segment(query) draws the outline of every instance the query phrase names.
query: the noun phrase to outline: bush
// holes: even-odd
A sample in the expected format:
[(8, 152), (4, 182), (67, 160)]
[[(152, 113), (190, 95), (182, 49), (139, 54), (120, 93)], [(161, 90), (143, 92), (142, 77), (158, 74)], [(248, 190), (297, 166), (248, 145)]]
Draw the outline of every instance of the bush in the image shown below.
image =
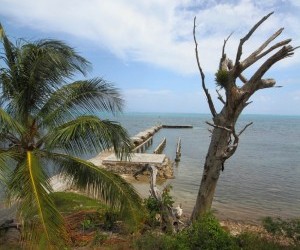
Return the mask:
[(115, 212), (117, 211), (109, 210), (108, 210), (104, 213), (103, 218), (104, 216), (103, 221), (103, 228), (106, 230), (112, 230), (114, 227), (119, 217), (119, 213)]
[(163, 209), (164, 205), (165, 207), (167, 206), (172, 207), (174, 203), (173, 197), (170, 194), (172, 187), (171, 185), (168, 185), (163, 189), (162, 194), (162, 199), (161, 201), (156, 199), (152, 196), (147, 197), (149, 198), (144, 199), (144, 204), (148, 212), (147, 216), (146, 221), (149, 225), (149, 226), (154, 227), (158, 226), (160, 224), (158, 220), (157, 221), (157, 216), (158, 214), (161, 218), (162, 217)]
[(167, 250), (180, 249), (179, 247), (178, 249), (176, 242), (176, 238), (175, 236), (173, 237), (169, 235), (160, 234), (151, 232), (148, 232), (143, 235), (137, 239), (134, 243), (134, 248), (140, 250)]
[(182, 232), (182, 235), (180, 235), (186, 242), (190, 249), (207, 249), (211, 250), (218, 249), (237, 249), (234, 241), (233, 237), (231, 237), (229, 233), (225, 232), (221, 227), (217, 219), (211, 214), (207, 214), (192, 224), (192, 225), (186, 232)]
[(175, 235), (161, 235), (150, 233), (144, 235), (139, 238), (135, 243), (136, 248), (145, 250), (162, 249), (169, 249), (184, 250), (195, 249), (220, 250), (218, 249), (227, 250), (225, 249), (231, 250), (238, 249), (233, 237), (223, 230), (220, 225), (216, 218), (209, 214), (200, 219), (192, 224), (191, 227)]
[(238, 236), (237, 236), (236, 240), (239, 247), (239, 249), (248, 250), (284, 250), (282, 249), (290, 250), (294, 249), (292, 250), (300, 249), (295, 246), (284, 246), (277, 244), (279, 243), (271, 242), (269, 241), (264, 238), (263, 238), (256, 234), (246, 232), (248, 233), (243, 233)]
[(281, 235), (285, 236), (294, 240), (295, 244), (300, 244), (300, 219), (297, 219), (283, 220), (279, 218), (274, 219), (270, 217), (267, 217), (263, 219), (263, 225), (266, 230), (270, 233), (274, 235)]

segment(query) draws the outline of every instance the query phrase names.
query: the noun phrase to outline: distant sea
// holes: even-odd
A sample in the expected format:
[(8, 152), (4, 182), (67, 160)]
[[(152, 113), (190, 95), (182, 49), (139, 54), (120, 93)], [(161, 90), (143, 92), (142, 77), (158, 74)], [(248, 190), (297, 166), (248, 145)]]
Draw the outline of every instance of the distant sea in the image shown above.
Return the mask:
[[(241, 128), (249, 122), (254, 122), (241, 136), (239, 146), (233, 157), (226, 161), (224, 170), (220, 176), (213, 204), (213, 210), (220, 217), (224, 219), (251, 221), (256, 221), (265, 216), (300, 217), (300, 116), (249, 115), (241, 115), (236, 128)], [(212, 116), (199, 114), (138, 113), (128, 113), (116, 118), (128, 131), (132, 135), (158, 124), (185, 125), (193, 125), (193, 129), (161, 129), (154, 137), (153, 145), (146, 151), (151, 153), (165, 136), (167, 143), (164, 153), (173, 160), (175, 159), (176, 145), (179, 136), (181, 137), (182, 145), (182, 154), (180, 163), (174, 167), (175, 179), (167, 182), (172, 185), (172, 194), (175, 200), (175, 205), (181, 203), (185, 212), (191, 212), (194, 205), (201, 179), (204, 162), (210, 141), (209, 126), (204, 122), (210, 120)]]
[[(226, 161), (224, 170), (220, 176), (213, 204), (213, 210), (221, 219), (241, 220), (251, 222), (256, 222), (264, 216), (271, 216), (287, 218), (294, 217), (300, 217), (300, 116), (247, 115), (241, 115), (236, 128), (241, 128), (249, 122), (254, 122), (241, 136), (239, 146), (233, 157)], [(131, 136), (155, 125), (161, 124), (182, 125), (193, 125), (193, 129), (163, 129), (156, 133), (152, 145), (147, 152), (151, 153), (165, 136), (167, 140), (167, 145), (164, 152), (172, 161), (175, 157), (177, 139), (181, 136), (182, 146), (182, 154), (180, 163), (174, 166), (175, 179), (169, 180), (162, 185), (171, 184), (173, 188), (171, 193), (175, 201), (175, 206), (181, 202), (184, 212), (190, 213), (194, 205), (201, 179), (203, 167), (210, 140), (209, 126), (204, 123), (212, 118), (208, 115), (200, 114), (139, 113), (127, 113), (110, 119), (118, 121), (126, 128)], [(139, 188), (148, 188), (148, 184), (139, 184), (134, 185), (139, 192)]]

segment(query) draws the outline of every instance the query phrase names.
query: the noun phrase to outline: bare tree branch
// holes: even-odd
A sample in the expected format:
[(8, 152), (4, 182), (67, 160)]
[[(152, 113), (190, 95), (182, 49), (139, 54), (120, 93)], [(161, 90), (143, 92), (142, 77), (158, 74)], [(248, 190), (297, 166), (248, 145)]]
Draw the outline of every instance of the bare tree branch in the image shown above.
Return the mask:
[(293, 47), (289, 45), (288, 46), (284, 46), (278, 51), (273, 55), (266, 60), (255, 73), (244, 87), (253, 92), (261, 88), (264, 88), (264, 85), (265, 81), (261, 81), (261, 79), (266, 72), (277, 62), (285, 58), (293, 55), (296, 48)]
[(201, 67), (198, 52), (198, 44), (196, 38), (195, 32), (196, 24), (196, 17), (194, 17), (194, 21), (193, 34), (195, 46), (195, 51), (198, 68), (200, 72), (202, 83), (202, 87), (204, 91), (207, 98), (207, 101), (212, 115), (214, 118), (217, 114), (216, 110), (215, 109), (214, 104), (207, 88), (206, 89), (205, 80), (205, 76), (203, 71)]
[(220, 93), (218, 89), (216, 89), (216, 91), (218, 95), (218, 99), (225, 105), (226, 103), (223, 98), (223, 97)]
[(230, 129), (226, 127), (217, 125), (215, 124), (209, 123), (211, 122), (206, 121), (206, 125), (207, 124), (215, 128), (218, 128), (226, 130), (228, 132), (232, 133), (234, 132)]
[(220, 70), (226, 68), (224, 67), (228, 67), (228, 64), (230, 60), (227, 57), (225, 53), (225, 50), (226, 44), (229, 39), (233, 33), (233, 32), (225, 39), (224, 40), (224, 41), (222, 49), (222, 53), (220, 61), (219, 68)]
[(275, 87), (276, 81), (273, 79), (261, 79), (258, 84), (258, 88), (261, 89)]
[(240, 132), (239, 132), (237, 136), (239, 137), (247, 128), (253, 124), (253, 122), (248, 123)]
[(242, 55), (242, 47), (244, 43), (248, 40), (258, 27), (274, 13), (275, 12), (272, 12), (262, 18), (259, 22), (255, 24), (245, 37), (243, 37), (240, 41), (237, 52), (235, 64), (236, 67), (239, 67), (241, 55)]
[(251, 57), (252, 55), (250, 56), (245, 60), (241, 63), (241, 68), (242, 72), (244, 70), (256, 62), (260, 59), (274, 50), (285, 45), (286, 45), (291, 42), (291, 39), (286, 39), (286, 40), (279, 42), (271, 47), (267, 50), (264, 52), (258, 55)]
[(239, 78), (244, 84), (248, 82), (247, 78), (244, 76), (242, 75), (244, 74), (239, 74), (238, 78), (239, 76)]

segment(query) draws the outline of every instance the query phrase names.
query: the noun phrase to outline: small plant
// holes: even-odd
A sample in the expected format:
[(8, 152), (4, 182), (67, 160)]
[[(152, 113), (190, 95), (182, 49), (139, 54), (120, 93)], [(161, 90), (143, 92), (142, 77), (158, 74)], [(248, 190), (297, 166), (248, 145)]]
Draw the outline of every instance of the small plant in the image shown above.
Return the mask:
[(83, 230), (83, 231), (94, 228), (95, 227), (95, 223), (89, 218), (90, 219), (84, 219), (81, 223)]
[(172, 187), (171, 185), (168, 185), (163, 189), (162, 194), (162, 200), (160, 201), (155, 198), (151, 196), (148, 198), (144, 199), (144, 203), (149, 213), (148, 223), (149, 223), (151, 227), (154, 227), (159, 225), (159, 222), (158, 217), (162, 218), (163, 209), (162, 211), (163, 206), (168, 207), (172, 207), (174, 203), (173, 197), (170, 194)]
[(239, 247), (239, 249), (248, 250), (262, 250), (260, 249), (267, 250), (273, 250), (290, 249), (294, 249), (293, 247), (289, 248), (290, 247), (284, 247), (275, 242), (271, 242), (265, 239), (254, 233), (253, 233), (246, 232), (241, 234), (236, 237), (236, 241)]
[(227, 71), (225, 70), (218, 70), (216, 74), (215, 72), (215, 80), (217, 85), (221, 87), (226, 87), (228, 83), (229, 79), (229, 76)]
[(148, 216), (147, 220), (148, 224), (152, 227), (154, 227), (159, 225), (159, 221), (157, 219), (157, 215), (160, 214), (161, 206), (158, 200), (151, 196), (145, 199), (144, 198), (144, 203), (146, 208), (148, 211)]
[(191, 227), (187, 231), (183, 233), (182, 237), (187, 243), (190, 249), (224, 249), (222, 250), (229, 249), (227, 250), (237, 249), (233, 237), (230, 236), (230, 234), (222, 229), (217, 219), (211, 214), (207, 214), (202, 217), (193, 223)]
[(163, 190), (162, 195), (162, 201), (163, 205), (172, 207), (174, 203), (173, 197), (170, 194), (170, 190), (171, 192), (172, 187), (171, 185), (167, 185)]
[(118, 218), (119, 218), (119, 214), (115, 211), (111, 210), (107, 210), (104, 214), (104, 224), (103, 226), (105, 230), (111, 230), (113, 229)]
[(264, 228), (270, 233), (274, 235), (282, 235), (287, 237), (293, 239), (296, 244), (300, 244), (300, 219), (297, 219), (283, 220), (280, 218), (276, 218), (276, 219), (269, 217), (265, 217), (267, 218), (264, 218), (262, 223)]

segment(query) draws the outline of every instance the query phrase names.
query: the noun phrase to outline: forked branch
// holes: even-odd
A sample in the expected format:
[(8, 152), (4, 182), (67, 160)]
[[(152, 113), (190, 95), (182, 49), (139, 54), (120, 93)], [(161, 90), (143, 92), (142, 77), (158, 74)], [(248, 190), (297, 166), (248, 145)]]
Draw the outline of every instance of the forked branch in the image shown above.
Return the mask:
[(238, 66), (240, 64), (240, 60), (242, 53), (242, 49), (243, 45), (252, 35), (259, 26), (271, 16), (274, 12), (272, 12), (262, 18), (259, 22), (255, 24), (245, 37), (243, 37), (240, 41), (238, 48), (235, 62), (235, 66)]

